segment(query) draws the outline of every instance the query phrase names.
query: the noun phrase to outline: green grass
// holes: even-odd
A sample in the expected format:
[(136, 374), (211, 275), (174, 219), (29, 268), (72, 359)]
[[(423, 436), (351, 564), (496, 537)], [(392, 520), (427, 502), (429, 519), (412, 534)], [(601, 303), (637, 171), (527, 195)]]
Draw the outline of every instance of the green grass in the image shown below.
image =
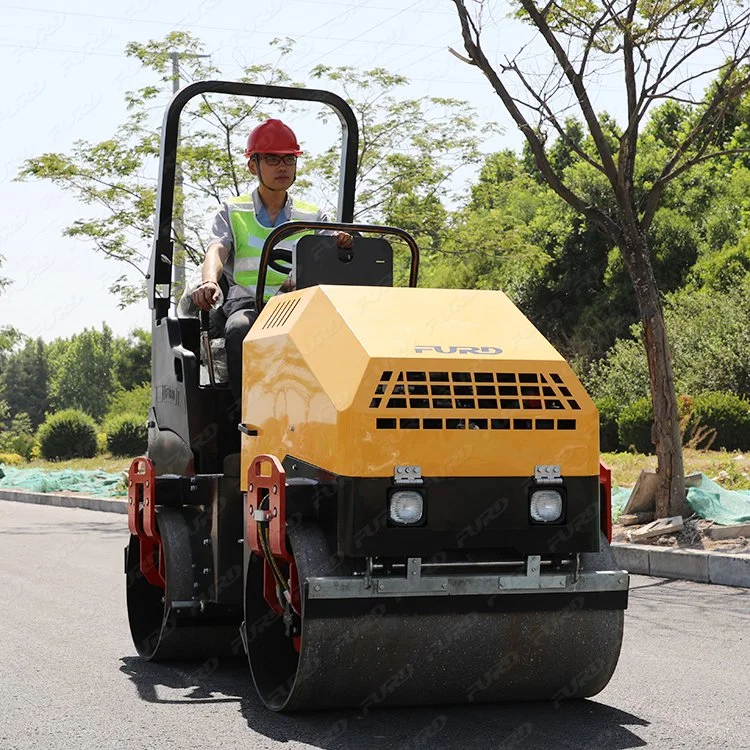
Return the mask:
[(27, 463), (23, 463), (15, 468), (35, 468), (49, 470), (73, 469), (78, 470), (102, 470), (109, 473), (115, 473), (129, 470), (132, 458), (113, 457), (110, 453), (106, 453), (90, 458), (76, 458), (67, 460), (55, 461), (50, 461), (42, 459), (34, 459)]
[[(684, 453), (685, 473), (701, 472), (712, 478), (727, 489), (750, 489), (750, 458), (741, 452), (713, 451), (703, 451), (685, 448)], [(604, 453), (601, 459), (612, 469), (614, 485), (625, 486), (634, 485), (642, 469), (655, 469), (657, 464), (656, 456), (631, 453)]]

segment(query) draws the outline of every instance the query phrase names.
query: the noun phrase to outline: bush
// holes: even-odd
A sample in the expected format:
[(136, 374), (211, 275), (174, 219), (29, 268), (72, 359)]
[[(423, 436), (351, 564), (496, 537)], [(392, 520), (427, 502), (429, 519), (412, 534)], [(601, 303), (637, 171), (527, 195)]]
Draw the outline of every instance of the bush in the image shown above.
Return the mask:
[(623, 407), (619, 400), (613, 397), (605, 397), (594, 401), (599, 413), (600, 435), (600, 452), (613, 452), (619, 450), (619, 441), (617, 420)]
[(24, 463), (24, 457), (16, 453), (0, 453), (0, 464), (3, 464), (12, 466), (19, 465)]
[[(608, 398), (615, 400), (621, 404), (627, 404), (649, 395), (649, 376), (645, 348), (639, 339), (618, 339), (615, 344), (602, 359), (593, 364), (584, 381), (584, 385), (593, 398), (598, 400)], [(632, 330), (633, 336), (638, 334), (634, 326)]]
[(729, 450), (744, 449), (750, 449), (750, 403), (742, 398), (732, 393), (714, 391), (700, 394), (694, 399), (691, 417), (688, 426), (688, 433), (699, 428), (706, 428), (715, 432), (715, 436), (710, 445), (712, 449), (723, 448)]
[(128, 391), (121, 390), (115, 395), (110, 404), (107, 415), (104, 422), (107, 423), (123, 414), (132, 415), (138, 415), (145, 422), (148, 418), (148, 413), (152, 400), (152, 392), (151, 385), (147, 383), (136, 387)]
[(147, 450), (148, 433), (145, 419), (138, 415), (128, 414), (113, 418), (104, 426), (107, 438), (107, 447), (112, 454), (116, 456), (133, 457), (141, 455)]
[(67, 409), (48, 416), (39, 428), (37, 436), (42, 456), (47, 459), (66, 459), (74, 457), (94, 457), (97, 452), (97, 434), (96, 425), (93, 418), (81, 411), (74, 409)]
[(107, 437), (106, 433), (102, 432), (97, 432), (97, 454), (102, 454), (107, 452), (108, 448), (107, 441)]
[(31, 459), (33, 450), (36, 444), (29, 416), (25, 413), (19, 413), (11, 420), (10, 425), (0, 435), (0, 452), (18, 454), (27, 460)]
[(622, 408), (617, 420), (619, 442), (622, 446), (640, 453), (649, 454), (654, 453), (654, 446), (652, 442), (652, 428), (654, 419), (651, 399), (647, 398), (641, 398)]
[(13, 453), (20, 454), (26, 461), (31, 460), (33, 455), (33, 451), (36, 445), (36, 440), (34, 436), (29, 434), (24, 433), (13, 436), (9, 439), (5, 447)]

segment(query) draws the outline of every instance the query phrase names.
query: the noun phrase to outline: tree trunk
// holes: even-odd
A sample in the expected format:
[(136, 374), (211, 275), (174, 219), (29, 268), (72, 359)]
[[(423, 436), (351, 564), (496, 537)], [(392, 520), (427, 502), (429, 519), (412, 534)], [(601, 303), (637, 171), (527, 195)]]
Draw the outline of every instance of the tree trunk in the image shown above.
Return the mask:
[(658, 519), (687, 512), (685, 500), (684, 467), (681, 440), (680, 426), (671, 357), (660, 299), (648, 252), (646, 240), (642, 235), (631, 246), (623, 249), (623, 255), (635, 290), (642, 325), (649, 370), (650, 388), (654, 412), (653, 441), (656, 447), (658, 482), (655, 512)]

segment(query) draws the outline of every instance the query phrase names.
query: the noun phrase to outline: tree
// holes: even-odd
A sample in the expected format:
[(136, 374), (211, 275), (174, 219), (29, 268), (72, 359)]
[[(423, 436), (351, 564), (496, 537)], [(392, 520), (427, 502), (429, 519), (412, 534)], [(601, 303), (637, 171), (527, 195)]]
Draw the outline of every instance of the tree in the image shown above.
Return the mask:
[[(0, 372), (1, 372), (8, 357), (15, 346), (20, 341), (22, 337), (19, 331), (11, 326), (0, 326)], [(12, 282), (10, 279), (0, 275), (0, 295)], [(0, 268), (5, 259), (1, 254), (0, 257)]]
[[(219, 69), (197, 56), (204, 51), (199, 40), (185, 32), (171, 32), (161, 41), (128, 44), (125, 52), (157, 76), (155, 83), (125, 94), (129, 115), (112, 137), (98, 143), (77, 140), (69, 154), (48, 153), (26, 160), (19, 173), (18, 180), (34, 179), (49, 180), (107, 216), (77, 220), (65, 230), (65, 235), (85, 239), (98, 252), (138, 270), (145, 281), (133, 284), (124, 273), (110, 287), (123, 307), (143, 297), (153, 228), (156, 194), (154, 176), (159, 155), (160, 115), (172, 95), (173, 74), (170, 53), (180, 52), (182, 84), (220, 77)], [(250, 175), (241, 162), (241, 139), (250, 123), (271, 116), (263, 101), (204, 95), (191, 102), (181, 120), (181, 146), (178, 153), (185, 185), (175, 193), (175, 208), (184, 220), (172, 227), (176, 253), (196, 265), (202, 260), (211, 207), (227, 197), (247, 191)], [(290, 83), (290, 78), (273, 64), (246, 67), (238, 79), (247, 82), (274, 84)], [(290, 50), (288, 46), (278, 43), (281, 58)], [(275, 114), (284, 109), (283, 103), (274, 103)]]
[[(107, 216), (76, 220), (64, 233), (91, 242), (95, 250), (138, 269), (146, 277), (156, 197), (154, 181), (159, 145), (159, 125), (153, 111), (161, 113), (172, 95), (173, 74), (170, 53), (181, 52), (181, 83), (222, 77), (220, 70), (196, 55), (204, 52), (200, 41), (186, 32), (172, 32), (160, 41), (128, 44), (126, 52), (158, 77), (154, 84), (126, 94), (129, 116), (112, 137), (99, 143), (76, 141), (70, 154), (46, 153), (25, 162), (17, 178), (49, 180)], [(310, 74), (315, 85), (324, 80), (350, 98), (360, 122), (361, 140), (358, 167), (358, 200), (362, 208), (359, 217), (398, 222), (418, 231), (423, 241), (436, 243), (446, 215), (440, 199), (447, 194), (449, 181), (456, 168), (477, 158), (478, 128), (466, 103), (447, 99), (406, 99), (397, 95), (408, 79), (379, 70), (363, 71), (318, 67)], [(184, 187), (176, 189), (175, 204), (183, 219), (172, 227), (176, 253), (184, 253), (190, 263), (199, 264), (204, 254), (211, 214), (224, 199), (250, 191), (253, 184), (242, 155), (249, 128), (258, 121), (300, 109), (301, 105), (284, 102), (203, 94), (192, 101), (181, 116), (181, 146), (178, 152)], [(307, 189), (325, 200), (336, 190), (339, 158), (337, 144), (317, 159), (307, 152), (301, 163), (297, 190)], [(293, 47), (289, 40), (274, 40), (278, 61), (244, 68), (237, 80), (272, 85), (296, 85), (280, 66)], [(124, 305), (139, 299), (144, 293), (144, 283), (131, 284), (122, 275), (111, 288)]]
[(111, 329), (104, 323), (101, 330), (88, 329), (67, 339), (57, 339), (49, 345), (50, 369), (50, 396), (55, 409), (78, 409), (87, 413), (97, 420), (101, 420), (105, 415), (115, 391), (115, 380), (113, 372), (113, 345)]
[[(750, 88), (749, 48), (745, 37), (750, 13), (745, 5), (716, 0), (679, 0), (669, 3), (623, 0), (583, 3), (553, 0), (541, 7), (532, 0), (519, 0), (517, 16), (531, 27), (552, 55), (548, 73), (540, 74), (538, 56), (530, 64), (521, 53), (494, 67), (482, 47), (482, 21), (490, 4), (485, 0), (455, 0), (468, 62), (481, 70), (524, 135), (543, 178), (557, 194), (595, 226), (619, 249), (637, 300), (648, 361), (649, 381), (655, 416), (654, 438), (658, 463), (659, 486), (656, 499), (656, 514), (661, 517), (684, 510), (684, 473), (673, 371), (659, 292), (653, 269), (648, 233), (663, 196), (670, 183), (702, 163), (742, 149), (726, 142), (734, 133), (725, 127)], [(650, 108), (665, 101), (690, 104), (692, 111), (659, 154), (649, 153), (652, 179), (639, 185), (635, 177), (639, 163), (639, 134)], [(613, 133), (602, 116), (595, 111), (591, 95), (603, 66), (616, 67), (622, 74), (627, 100), (627, 121), (619, 134)], [(600, 175), (602, 194), (583, 197), (569, 179), (569, 170), (552, 164), (548, 139), (549, 135), (565, 141), (582, 162)], [(568, 136), (562, 116), (571, 100), (578, 106), (590, 135), (590, 149)], [(696, 70), (696, 57), (706, 49), (721, 51), (722, 61)], [(714, 79), (701, 95), (696, 90)]]
[[(448, 213), (442, 201), (450, 196), (451, 180), (461, 167), (478, 163), (482, 157), (479, 147), (482, 134), (492, 130), (491, 126), (478, 127), (475, 111), (461, 100), (436, 97), (402, 98), (399, 91), (410, 83), (405, 76), (394, 74), (382, 68), (359, 70), (349, 66), (335, 68), (319, 65), (312, 70), (311, 77), (322, 84), (323, 88), (340, 89), (344, 98), (354, 111), (359, 127), (355, 221), (395, 225), (412, 233), (427, 254), (440, 248)], [(333, 145), (322, 154), (306, 162), (302, 184), (316, 189), (321, 202), (333, 208), (338, 187), (339, 161), (338, 147)], [(327, 111), (322, 117), (328, 121)]]
[(115, 338), (114, 343), (114, 351), (113, 355), (114, 373), (116, 381), (125, 391), (129, 391), (145, 383), (150, 383), (151, 375), (151, 333), (143, 329), (134, 329), (131, 333), (129, 338)]
[(12, 415), (27, 414), (34, 429), (42, 422), (49, 407), (49, 379), (47, 349), (42, 339), (27, 340), (23, 348), (9, 357), (0, 380), (0, 392), (7, 403)]

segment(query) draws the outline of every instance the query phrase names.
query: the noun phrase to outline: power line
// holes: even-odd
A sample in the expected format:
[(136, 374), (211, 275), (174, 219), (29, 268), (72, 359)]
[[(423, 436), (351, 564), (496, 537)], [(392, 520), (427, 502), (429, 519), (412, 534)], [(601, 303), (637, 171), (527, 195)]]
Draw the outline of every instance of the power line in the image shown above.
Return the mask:
[[(238, 32), (238, 27), (209, 26), (205, 25), (129, 18), (128, 17), (55, 10), (40, 8), (26, 8), (18, 6), (0, 5), (1, 10), (20, 10), (102, 20), (121, 21), (129, 23), (141, 23), (168, 27), (172, 29), (178, 28), (191, 28), (201, 30), (215, 31)], [(348, 42), (352, 40), (347, 37), (332, 37), (328, 35), (314, 35), (313, 32), (328, 26), (335, 20), (339, 20), (340, 16), (335, 19), (329, 20), (309, 31), (293, 37), (295, 40), (304, 38), (320, 40)], [(405, 42), (392, 42), (391, 45), (421, 48), (438, 48), (434, 45), (412, 44)], [(254, 29), (250, 33), (276, 38), (281, 35), (277, 32), (270, 32)], [(360, 5), (353, 7), (349, 4), (345, 4), (348, 9), (347, 15), (360, 8), (365, 0), (360, 0)], [(376, 44), (382, 44), (382, 41), (374, 40), (365, 40), (365, 43)], [(337, 3), (325, 3), (333, 5), (341, 5)], [(407, 11), (407, 8), (394, 15)], [(299, 3), (304, 0), (294, 0)]]
[[(38, 51), (43, 51), (56, 52), (68, 54), (73, 53), (79, 53), (83, 55), (90, 55), (125, 58), (125, 53), (119, 52), (111, 52), (88, 50), (83, 51), (79, 48), (61, 47), (58, 48), (35, 45), (24, 45), (0, 43), (0, 47), (24, 49), (28, 49)], [(448, 84), (471, 85), (486, 85), (486, 81), (482, 80), (476, 81), (470, 81), (443, 79), (441, 83)], [(423, 78), (407, 76), (410, 82), (436, 82), (431, 78)], [(236, 67), (224, 72), (241, 71), (242, 67)], [(219, 59), (215, 59), (218, 65), (227, 65)], [(441, 51), (445, 47), (439, 47)]]
[[(387, 17), (358, 35), (346, 41), (350, 43), (359, 40), (364, 36), (385, 23), (402, 14), (410, 10), (423, 1), (421, 0), (414, 0), (416, 1), (406, 8), (400, 10), (392, 15)], [(313, 66), (330, 54), (337, 50), (334, 48), (315, 59), (312, 63), (308, 63), (308, 65)]]

